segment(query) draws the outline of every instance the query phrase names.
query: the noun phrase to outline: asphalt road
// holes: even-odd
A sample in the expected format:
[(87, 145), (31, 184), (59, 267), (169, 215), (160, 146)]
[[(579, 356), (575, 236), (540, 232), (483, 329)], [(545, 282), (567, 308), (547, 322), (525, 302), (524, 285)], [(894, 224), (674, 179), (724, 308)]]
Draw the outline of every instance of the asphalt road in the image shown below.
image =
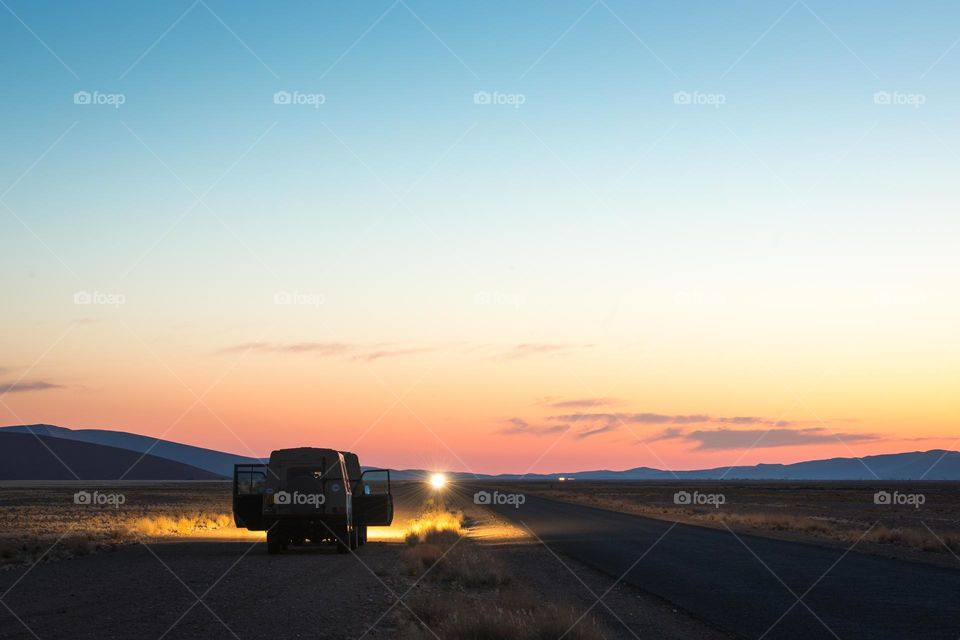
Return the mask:
[(960, 639), (960, 568), (948, 569), (815, 546), (742, 535), (738, 537), (729, 532), (662, 521), (529, 496), (521, 506), (492, 506), (495, 512), (531, 530), (554, 551), (567, 555), (667, 600), (698, 617), (743, 638), (816, 640), (821, 639)]

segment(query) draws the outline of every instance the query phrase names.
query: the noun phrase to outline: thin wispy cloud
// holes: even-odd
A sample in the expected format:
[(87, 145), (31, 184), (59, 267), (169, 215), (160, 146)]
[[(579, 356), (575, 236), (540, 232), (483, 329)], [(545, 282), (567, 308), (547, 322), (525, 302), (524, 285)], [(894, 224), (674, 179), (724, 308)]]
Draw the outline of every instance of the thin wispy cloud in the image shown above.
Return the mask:
[(508, 435), (515, 436), (520, 435), (543, 436), (571, 431), (575, 439), (580, 440), (611, 431), (616, 430), (620, 425), (610, 424), (599, 426), (578, 427), (565, 423), (538, 425), (530, 424), (527, 420), (517, 417), (507, 419), (508, 424), (497, 431), (500, 435)]
[(567, 431), (571, 428), (569, 424), (532, 425), (520, 418), (514, 418), (507, 419), (508, 425), (498, 430), (498, 433), (505, 435), (527, 435), (542, 436), (560, 433)]
[(652, 437), (645, 440), (645, 442), (652, 442), (683, 438), (686, 434), (682, 428), (678, 427), (669, 427)]
[[(317, 357), (338, 357), (368, 362), (383, 359), (417, 355), (455, 346), (406, 346), (387, 343), (369, 344), (334, 342), (318, 342), (311, 341), (290, 343), (276, 342), (250, 342), (231, 345), (219, 350), (219, 354), (255, 353), (285, 355), (313, 355)], [(494, 358), (500, 360), (515, 360), (557, 353), (579, 348), (581, 345), (573, 345), (538, 343), (523, 343), (501, 350)], [(568, 403), (562, 402), (552, 405), (556, 408), (586, 408), (599, 405), (588, 400), (573, 400)]]
[(677, 415), (646, 412), (635, 413), (619, 412), (607, 413), (583, 413), (563, 414), (550, 416), (549, 420), (570, 421), (601, 422), (611, 422), (627, 424), (644, 424), (648, 425), (665, 424), (679, 424), (684, 425), (701, 424), (765, 425), (779, 427), (787, 427), (795, 425), (793, 421), (775, 420), (751, 416), (717, 417), (704, 414), (681, 414)]
[(222, 349), (220, 353), (239, 353), (252, 352), (282, 354), (314, 354), (322, 356), (332, 356), (348, 354), (355, 350), (355, 346), (341, 343), (304, 342), (300, 343), (283, 343), (254, 342), (238, 344)]
[(675, 439), (695, 443), (693, 450), (727, 450), (751, 448), (770, 448), (844, 442), (845, 443), (870, 442), (882, 439), (880, 435), (869, 433), (835, 433), (824, 427), (807, 427), (801, 428), (747, 429), (732, 429), (726, 428), (686, 431), (676, 428), (667, 429), (653, 437), (650, 441)]
[(35, 380), (33, 381), (20, 381), (0, 382), (0, 395), (10, 393), (17, 393), (48, 390), (61, 389), (66, 388), (62, 385), (41, 380)]
[(309, 342), (287, 343), (253, 342), (233, 345), (220, 350), (220, 354), (230, 354), (252, 352), (256, 353), (286, 355), (313, 355), (317, 357), (336, 357), (348, 359), (354, 359), (368, 362), (388, 358), (393, 358), (423, 353), (437, 350), (437, 347), (394, 347), (382, 344), (372, 345), (366, 345), (336, 342)]
[(617, 430), (621, 425), (611, 423), (604, 425), (586, 429), (574, 434), (574, 438), (579, 440), (588, 438)]
[(359, 358), (366, 361), (371, 361), (386, 358), (392, 358), (418, 354), (436, 351), (437, 347), (412, 347), (410, 348), (381, 349), (359, 355)]
[[(793, 421), (778, 420), (756, 416), (712, 416), (708, 414), (664, 414), (652, 412), (578, 412), (547, 416), (548, 421), (575, 430), (574, 439), (581, 440), (620, 430), (626, 425), (671, 425), (641, 442), (652, 442), (668, 440), (683, 440), (693, 443), (695, 450), (735, 449), (751, 447), (775, 447), (818, 443), (836, 439), (830, 431), (814, 427), (793, 428), (798, 424)], [(550, 407), (581, 407), (613, 403), (614, 399), (597, 397), (565, 400), (546, 399), (540, 403)], [(534, 428), (518, 417), (515, 424), (499, 432), (505, 434), (534, 433)], [(847, 441), (867, 441), (877, 439), (874, 434), (839, 434)], [(716, 429), (691, 429), (698, 425), (718, 425)], [(757, 429), (734, 429), (730, 426), (755, 426)], [(540, 432), (545, 433), (544, 427), (538, 427)]]
[(498, 355), (496, 359), (503, 360), (513, 360), (565, 352), (578, 348), (582, 345), (548, 343), (521, 343)]
[(561, 409), (571, 409), (601, 407), (619, 404), (617, 399), (606, 397), (599, 397), (597, 398), (584, 398), (564, 400), (559, 400), (545, 399), (539, 403), (550, 408)]
[[(696, 443), (698, 449), (724, 448), (724, 437), (732, 442), (737, 437), (724, 434), (743, 434), (742, 439), (747, 440), (750, 434), (757, 434), (772, 430), (780, 434), (769, 442), (782, 444), (770, 444), (765, 446), (787, 446), (790, 440), (788, 433), (794, 422), (753, 416), (711, 416), (707, 414), (663, 414), (651, 412), (578, 412), (552, 415), (546, 417), (547, 425), (535, 425), (520, 417), (509, 418), (508, 425), (496, 431), (502, 435), (542, 435), (571, 431), (574, 439), (582, 440), (617, 431), (627, 425), (671, 425), (641, 442), (681, 439)], [(602, 397), (560, 399), (550, 397), (539, 400), (538, 404), (553, 408), (580, 408), (614, 404), (617, 399)], [(804, 442), (811, 441), (822, 434), (815, 433), (810, 429), (794, 429), (798, 434), (793, 440)], [(731, 430), (727, 425), (768, 427), (764, 429)], [(689, 431), (694, 425), (719, 425), (718, 429), (712, 430), (702, 429)], [(744, 446), (751, 446), (757, 439), (756, 435)], [(738, 444), (731, 444), (730, 448), (739, 448)]]

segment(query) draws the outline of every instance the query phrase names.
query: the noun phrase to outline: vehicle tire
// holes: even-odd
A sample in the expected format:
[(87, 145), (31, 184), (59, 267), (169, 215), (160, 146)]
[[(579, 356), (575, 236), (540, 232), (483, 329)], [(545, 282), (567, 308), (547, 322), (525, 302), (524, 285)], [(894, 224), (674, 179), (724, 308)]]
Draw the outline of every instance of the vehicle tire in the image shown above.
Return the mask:
[(354, 527), (350, 532), (350, 548), (356, 551), (360, 546), (360, 531), (359, 527)]
[(281, 532), (272, 529), (267, 531), (267, 546), (268, 554), (280, 554), (286, 547), (286, 539)]
[(348, 553), (350, 550), (350, 535), (347, 529), (339, 530), (336, 536), (336, 547), (337, 553)]

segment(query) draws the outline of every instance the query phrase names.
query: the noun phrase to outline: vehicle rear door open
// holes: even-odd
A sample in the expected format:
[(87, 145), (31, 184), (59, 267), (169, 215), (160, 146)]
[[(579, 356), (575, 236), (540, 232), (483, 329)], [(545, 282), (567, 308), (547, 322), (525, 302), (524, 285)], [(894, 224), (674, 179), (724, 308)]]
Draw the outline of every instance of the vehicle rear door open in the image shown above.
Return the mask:
[(234, 468), (233, 487), (233, 510), (235, 525), (253, 530), (263, 530), (263, 499), (266, 487), (267, 465), (263, 464), (235, 464)]
[(359, 480), (354, 483), (353, 492), (354, 517), (358, 524), (369, 526), (389, 526), (392, 522), (394, 509), (390, 481), (390, 471), (385, 469), (369, 469), (362, 473)]

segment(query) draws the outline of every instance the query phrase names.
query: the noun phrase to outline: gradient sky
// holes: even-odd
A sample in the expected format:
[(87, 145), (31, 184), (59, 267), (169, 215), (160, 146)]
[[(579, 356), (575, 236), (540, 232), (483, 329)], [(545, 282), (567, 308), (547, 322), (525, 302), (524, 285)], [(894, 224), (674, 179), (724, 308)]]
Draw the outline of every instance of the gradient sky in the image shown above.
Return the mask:
[[(553, 471), (642, 466), (680, 469), (955, 447), (960, 409), (960, 240), (957, 169), (960, 158), (960, 6), (952, 2), (505, 2), (298, 2), (241, 6), (224, 1), (49, 3), (3, 0), (0, 5), (0, 258), (3, 264), (0, 354), (0, 421), (126, 430), (250, 455), (299, 444), (354, 449), (367, 464), (493, 472)], [(277, 91), (314, 104), (276, 104)], [(75, 104), (77, 91), (108, 104)]]

